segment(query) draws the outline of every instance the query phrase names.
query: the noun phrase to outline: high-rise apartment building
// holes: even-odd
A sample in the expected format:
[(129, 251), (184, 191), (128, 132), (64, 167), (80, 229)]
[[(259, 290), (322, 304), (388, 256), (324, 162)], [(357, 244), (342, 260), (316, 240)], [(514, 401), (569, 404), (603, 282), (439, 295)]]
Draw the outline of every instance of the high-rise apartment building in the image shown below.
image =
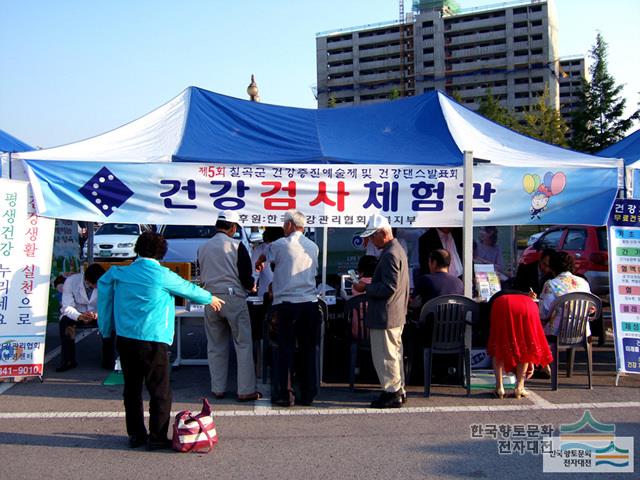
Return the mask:
[[(577, 106), (579, 99), (579, 94), (582, 88), (582, 81), (587, 78), (587, 66), (584, 56), (569, 56), (560, 58), (559, 63), (559, 101), (561, 114), (570, 127), (571, 121), (571, 116)], [(569, 136), (570, 132), (566, 134)]]
[(552, 106), (559, 108), (559, 70), (557, 40), (557, 24), (553, 0), (526, 0), (461, 10), (451, 0), (414, 1), (414, 11), (406, 16), (403, 22), (391, 22), (317, 34), (317, 95), (319, 108), (382, 101), (396, 96), (413, 95), (436, 89), (447, 92), (472, 109), (477, 109), (480, 98), (486, 96), (488, 90), (507, 107), (521, 112), (535, 102), (547, 85)]

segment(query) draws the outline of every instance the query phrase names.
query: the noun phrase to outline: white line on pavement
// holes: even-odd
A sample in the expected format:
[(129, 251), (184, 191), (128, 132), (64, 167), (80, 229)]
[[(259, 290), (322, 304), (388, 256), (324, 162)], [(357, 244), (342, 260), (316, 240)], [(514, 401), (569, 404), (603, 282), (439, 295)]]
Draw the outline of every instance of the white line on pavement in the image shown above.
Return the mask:
[(544, 406), (548, 407), (553, 405), (554, 404), (550, 402), (531, 390), (526, 390), (530, 393), (528, 398), (534, 403), (534, 405), (540, 406)]
[[(448, 413), (459, 412), (508, 412), (530, 410), (560, 410), (640, 408), (640, 402), (611, 402), (554, 404), (547, 402), (549, 404), (532, 404), (479, 406), (406, 407), (395, 409), (346, 408), (333, 408), (329, 409), (315, 408), (279, 408), (263, 407), (250, 410), (217, 410), (213, 415), (219, 417), (246, 417), (279, 416), (359, 415), (376, 414)], [(105, 412), (8, 412), (0, 413), (0, 420), (16, 419), (97, 418), (124, 418), (124, 412)], [(174, 417), (178, 412), (170, 413)]]

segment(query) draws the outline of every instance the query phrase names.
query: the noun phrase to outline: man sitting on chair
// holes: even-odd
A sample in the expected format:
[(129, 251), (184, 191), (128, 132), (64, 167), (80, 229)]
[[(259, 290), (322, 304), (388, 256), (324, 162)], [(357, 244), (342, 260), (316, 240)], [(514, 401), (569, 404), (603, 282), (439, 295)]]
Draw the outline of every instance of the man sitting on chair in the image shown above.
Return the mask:
[[(97, 327), (97, 283), (106, 270), (100, 265), (95, 263), (88, 266), (84, 273), (77, 273), (67, 278), (63, 285), (59, 325), (61, 344), (61, 365), (55, 371), (63, 372), (77, 367), (75, 355), (75, 342), (76, 328)], [(102, 361), (102, 367), (106, 369), (114, 369), (114, 340), (110, 337), (103, 338)]]
[(432, 299), (440, 296), (453, 294), (464, 295), (464, 287), (460, 278), (449, 273), (449, 267), (451, 263), (451, 255), (446, 249), (437, 249), (430, 252), (428, 262), (430, 273), (422, 275), (416, 279), (415, 293), (421, 297), (422, 304)]

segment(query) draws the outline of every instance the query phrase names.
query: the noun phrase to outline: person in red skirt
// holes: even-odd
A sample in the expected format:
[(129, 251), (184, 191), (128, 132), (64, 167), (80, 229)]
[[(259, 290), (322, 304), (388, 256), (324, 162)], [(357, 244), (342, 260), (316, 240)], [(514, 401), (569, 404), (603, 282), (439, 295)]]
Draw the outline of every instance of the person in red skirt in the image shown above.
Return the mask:
[(532, 376), (535, 365), (547, 366), (553, 359), (542, 326), (537, 305), (528, 295), (520, 293), (504, 291), (493, 296), (490, 303), (490, 332), (487, 350), (493, 361), (496, 383), (495, 396), (501, 399), (505, 397), (503, 382), (503, 372), (516, 371), (517, 383), (513, 395), (518, 399), (529, 394), (524, 385), (526, 380)]

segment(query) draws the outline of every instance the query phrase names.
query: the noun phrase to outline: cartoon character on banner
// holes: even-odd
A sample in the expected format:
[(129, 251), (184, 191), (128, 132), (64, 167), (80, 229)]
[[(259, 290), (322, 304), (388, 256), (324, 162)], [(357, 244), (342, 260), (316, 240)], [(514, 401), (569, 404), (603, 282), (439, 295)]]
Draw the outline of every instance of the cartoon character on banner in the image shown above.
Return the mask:
[(537, 174), (526, 174), (523, 178), (523, 187), (526, 193), (531, 194), (531, 206), (530, 211), (532, 220), (533, 218), (541, 219), (540, 214), (546, 209), (551, 197), (560, 194), (564, 189), (566, 185), (566, 175), (562, 172), (553, 173), (549, 171), (544, 176), (543, 182)]

